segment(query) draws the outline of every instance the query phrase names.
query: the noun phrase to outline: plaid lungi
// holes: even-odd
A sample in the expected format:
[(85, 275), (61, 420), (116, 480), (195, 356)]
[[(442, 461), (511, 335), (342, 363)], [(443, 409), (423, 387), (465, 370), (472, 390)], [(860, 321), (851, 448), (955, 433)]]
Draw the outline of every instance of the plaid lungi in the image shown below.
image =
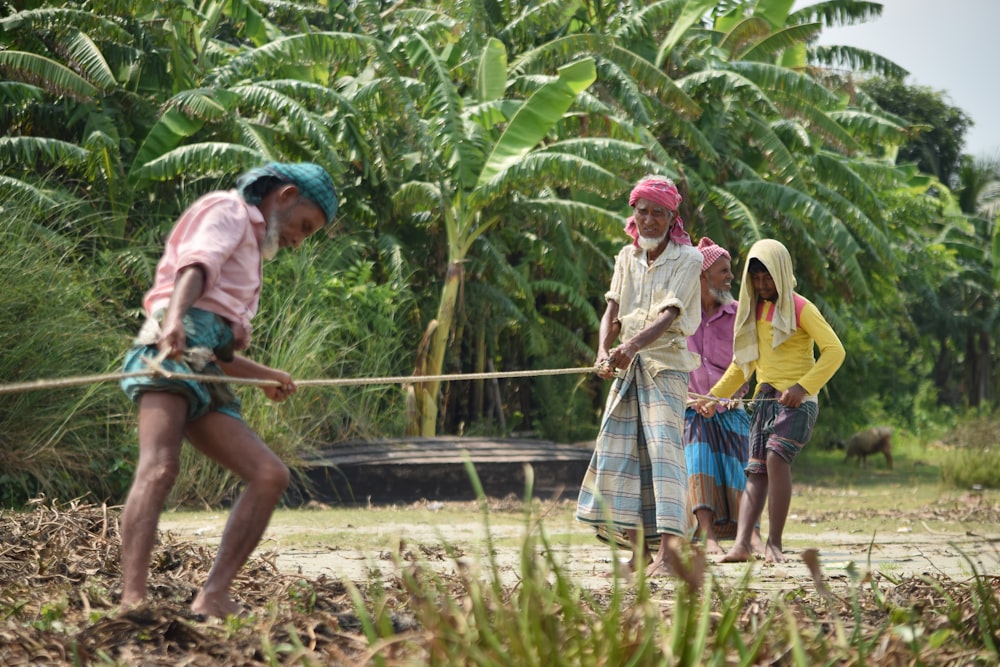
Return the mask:
[(616, 529), (641, 529), (647, 538), (662, 533), (684, 536), (689, 532), (690, 515), (687, 511), (687, 485), (683, 439), (683, 415), (689, 373), (679, 371), (665, 371), (653, 376), (646, 372), (638, 356), (625, 374), (614, 382), (608, 397), (594, 452), (580, 491), (576, 516), (578, 520), (600, 526), (609, 524)]
[(685, 415), (685, 453), (688, 481), (689, 508), (692, 513), (701, 509), (711, 510), (714, 515), (713, 526), (717, 538), (734, 538), (736, 533), (740, 500), (745, 487), (746, 475), (744, 471), (749, 455), (749, 416), (741, 407), (719, 412), (707, 419), (689, 407)]

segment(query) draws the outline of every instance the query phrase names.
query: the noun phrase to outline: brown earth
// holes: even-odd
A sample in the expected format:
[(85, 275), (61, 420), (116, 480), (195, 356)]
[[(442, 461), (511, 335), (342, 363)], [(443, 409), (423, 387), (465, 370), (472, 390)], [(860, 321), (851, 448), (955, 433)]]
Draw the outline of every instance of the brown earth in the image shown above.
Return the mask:
[[(376, 654), (384, 657), (392, 643), (367, 641), (354, 596), (361, 595), (370, 610), (372, 585), (397, 634), (418, 647), (430, 635), (421, 631), (396, 566), (419, 561), (437, 569), (458, 597), (464, 592), (448, 549), (489, 577), (490, 561), (484, 547), (486, 530), (474, 503), (421, 503), (395, 508), (389, 521), (374, 507), (371, 524), (356, 511), (301, 509), (278, 512), (260, 549), (240, 574), (233, 591), (250, 615), (221, 621), (199, 619), (187, 609), (210, 566), (226, 513), (165, 514), (151, 574), (150, 604), (122, 615), (116, 605), (119, 586), (117, 508), (39, 502), (32, 512), (0, 512), (0, 664), (88, 665), (93, 664), (153, 665), (370, 664)], [(825, 510), (792, 515), (785, 538), (791, 561), (784, 564), (709, 564), (708, 570), (726, 591), (734, 588), (748, 570), (751, 594), (741, 622), (753, 627), (765, 618), (775, 591), (799, 590), (791, 607), (805, 625), (830, 608), (815, 592), (828, 586), (843, 602), (842, 617), (852, 619), (847, 592), (868, 573), (884, 596), (864, 598), (864, 635), (879, 638), (888, 613), (886, 603), (930, 609), (927, 624), (952, 622), (932, 610), (955, 602), (972, 610), (967, 582), (973, 573), (996, 575), (1000, 572), (1000, 504), (982, 494), (969, 494), (940, 506), (919, 510)], [(591, 530), (573, 521), (571, 501), (551, 501), (540, 506), (544, 529), (561, 569), (596, 600), (610, 600), (613, 551), (593, 539)], [(493, 562), (506, 590), (517, 590), (524, 530), (516, 498), (490, 502)], [(901, 664), (913, 657), (898, 639), (886, 635), (877, 655), (868, 656), (868, 664)], [(649, 585), (668, 609), (675, 581), (659, 577)], [(822, 574), (815, 578), (801, 558), (811, 547), (819, 550)], [(391, 547), (356, 548), (347, 542), (372, 544), (373, 533)], [(336, 528), (340, 544), (316, 537)], [(793, 500), (793, 509), (817, 505)], [(405, 657), (398, 664), (421, 664)]]

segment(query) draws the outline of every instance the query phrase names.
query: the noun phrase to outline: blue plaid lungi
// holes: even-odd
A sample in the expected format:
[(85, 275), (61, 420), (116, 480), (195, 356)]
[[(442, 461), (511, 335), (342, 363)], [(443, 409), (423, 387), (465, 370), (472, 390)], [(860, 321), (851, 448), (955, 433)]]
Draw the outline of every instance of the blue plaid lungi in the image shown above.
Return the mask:
[(594, 452), (581, 487), (576, 516), (578, 520), (600, 527), (610, 524), (615, 529), (641, 529), (647, 538), (663, 533), (684, 536), (689, 532), (690, 516), (687, 510), (687, 483), (683, 439), (683, 414), (689, 376), (688, 372), (666, 371), (653, 376), (646, 372), (638, 356), (623, 376), (615, 380), (608, 397)]
[(710, 509), (714, 515), (714, 532), (718, 538), (734, 538), (736, 533), (740, 500), (745, 487), (746, 475), (744, 471), (749, 455), (749, 437), (750, 419), (743, 408), (732, 408), (718, 413), (707, 419), (689, 407), (685, 415), (685, 452), (688, 480), (689, 509), (693, 513), (700, 509)]

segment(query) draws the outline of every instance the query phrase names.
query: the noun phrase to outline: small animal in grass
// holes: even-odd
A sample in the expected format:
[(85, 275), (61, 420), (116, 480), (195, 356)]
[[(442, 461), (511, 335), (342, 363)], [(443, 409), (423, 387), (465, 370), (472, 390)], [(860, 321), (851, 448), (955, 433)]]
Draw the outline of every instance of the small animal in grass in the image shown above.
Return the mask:
[(867, 467), (867, 455), (882, 453), (886, 461), (887, 469), (892, 470), (893, 466), (891, 449), (893, 429), (887, 426), (870, 427), (856, 433), (849, 438), (844, 446), (846, 452), (845, 463), (853, 457), (857, 457), (859, 465)]

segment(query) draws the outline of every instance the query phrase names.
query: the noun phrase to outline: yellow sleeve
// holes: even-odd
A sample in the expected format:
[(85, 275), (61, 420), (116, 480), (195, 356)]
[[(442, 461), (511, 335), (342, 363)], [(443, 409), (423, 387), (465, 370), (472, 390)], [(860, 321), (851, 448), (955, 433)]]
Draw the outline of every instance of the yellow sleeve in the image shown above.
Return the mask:
[(715, 385), (709, 390), (711, 395), (718, 398), (731, 398), (742, 386), (748, 382), (749, 378), (744, 376), (743, 372), (735, 362), (731, 363), (723, 375)]
[(819, 355), (814, 366), (798, 380), (798, 384), (802, 386), (810, 395), (815, 395), (833, 376), (842, 364), (846, 356), (845, 349), (835, 332), (813, 303), (809, 303), (801, 312), (799, 320), (799, 327), (812, 338), (819, 351)]

